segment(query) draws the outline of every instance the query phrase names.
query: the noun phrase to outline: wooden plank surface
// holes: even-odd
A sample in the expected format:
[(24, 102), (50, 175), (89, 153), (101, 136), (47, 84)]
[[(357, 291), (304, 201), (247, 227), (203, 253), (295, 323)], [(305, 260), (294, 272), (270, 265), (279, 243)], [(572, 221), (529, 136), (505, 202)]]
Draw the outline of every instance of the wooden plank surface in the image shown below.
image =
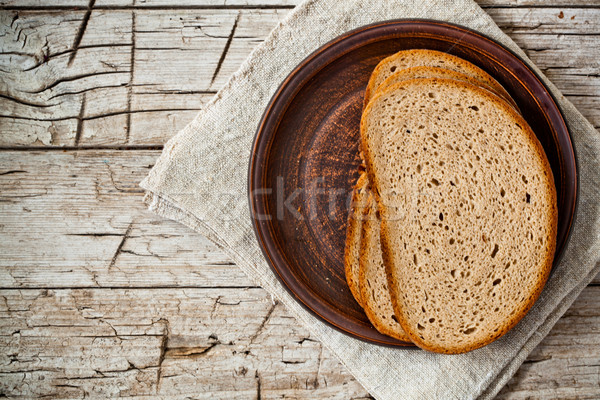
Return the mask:
[[(162, 219), (147, 211), (143, 203), (143, 191), (138, 185), (161, 153), (156, 150), (128, 151), (98, 150), (61, 152), (0, 152), (0, 207), (2, 214), (1, 236), (11, 240), (0, 240), (0, 287), (22, 288), (59, 287), (243, 287), (252, 285), (226, 255), (202, 236), (173, 222)], [(36, 245), (30, 246), (34, 236)]]
[(84, 395), (101, 398), (123, 396), (157, 398), (179, 398), (187, 394), (200, 399), (227, 398), (252, 399), (280, 398), (288, 395), (299, 398), (365, 398), (366, 392), (350, 375), (339, 372), (344, 368), (289, 315), (281, 305), (272, 302), (270, 296), (261, 289), (205, 289), (156, 289), (152, 291), (128, 289), (24, 290), (3, 290), (0, 294), (0, 344), (4, 350), (0, 360), (0, 392), (16, 396), (41, 395), (64, 398), (79, 398)]
[[(188, 122), (226, 81), (251, 51), (287, 13), (289, 9), (179, 9), (168, 11), (142, 8), (134, 10), (95, 10), (90, 13), (85, 32), (75, 50), (72, 45), (87, 12), (83, 11), (8, 11), (1, 14), (2, 21), (13, 40), (4, 43), (0, 55), (1, 77), (0, 120), (4, 133), (0, 138), (0, 146), (73, 146), (160, 145)], [(500, 7), (487, 10), (594, 125), (600, 127), (599, 95), (600, 91), (600, 8), (528, 8)], [(45, 23), (38, 27), (41, 18)]]
[[(185, 394), (202, 399), (229, 398), (250, 399), (300, 398), (305, 399), (359, 399), (369, 396), (319, 342), (315, 341), (287, 312), (280, 304), (273, 303), (269, 295), (259, 288), (234, 289), (193, 288), (189, 289), (82, 289), (60, 290), (0, 290), (0, 344), (4, 350), (0, 358), (0, 392), (14, 396), (45, 395), (64, 398), (123, 396), (154, 398), (178, 398)], [(499, 396), (500, 399), (553, 398), (597, 398), (600, 349), (600, 314), (597, 307), (600, 287), (588, 287)]]
[[(65, 398), (99, 397), (172, 398), (186, 394), (196, 398), (299, 398), (358, 399), (370, 396), (318, 342), (312, 340), (282, 306), (273, 304), (269, 295), (249, 281), (224, 253), (199, 234), (146, 212), (138, 184), (159, 155), (163, 142), (188, 123), (298, 0), (104, 0), (88, 1), (2, 0), (0, 14), (0, 183), (0, 346), (0, 394), (10, 398), (52, 397)], [(600, 127), (600, 1), (482, 0), (481, 5), (596, 127)], [(600, 398), (600, 278), (596, 278), (498, 396), (503, 399), (550, 398)]]

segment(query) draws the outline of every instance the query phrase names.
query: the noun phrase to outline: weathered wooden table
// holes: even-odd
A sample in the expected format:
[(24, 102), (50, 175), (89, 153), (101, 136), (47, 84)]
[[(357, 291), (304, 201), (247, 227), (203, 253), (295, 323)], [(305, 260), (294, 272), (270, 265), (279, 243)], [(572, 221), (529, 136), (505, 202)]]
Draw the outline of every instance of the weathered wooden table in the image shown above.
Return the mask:
[[(138, 184), (160, 154), (162, 144), (194, 117), (260, 41), (289, 11), (298, 0), (119, 0), (0, 0), (0, 165), (0, 397), (48, 397), (69, 398), (121, 396), (135, 398), (311, 398), (359, 399), (371, 397), (319, 343), (262, 289), (253, 285), (225, 254), (196, 232), (146, 212)], [(482, 6), (596, 127), (600, 126), (600, 0), (480, 0)], [(599, 277), (584, 292), (501, 393), (500, 398), (600, 398), (600, 281)]]

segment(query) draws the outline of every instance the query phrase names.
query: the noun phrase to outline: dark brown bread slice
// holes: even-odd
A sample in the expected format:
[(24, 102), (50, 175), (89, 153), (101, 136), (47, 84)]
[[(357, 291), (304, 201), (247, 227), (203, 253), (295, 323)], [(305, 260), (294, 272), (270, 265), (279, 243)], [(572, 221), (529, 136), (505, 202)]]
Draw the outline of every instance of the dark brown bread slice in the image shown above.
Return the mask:
[(377, 217), (377, 205), (373, 196), (369, 195), (368, 202), (363, 220), (363, 230), (361, 242), (359, 280), (359, 285), (364, 311), (373, 325), (380, 333), (385, 334), (405, 342), (410, 342), (410, 338), (404, 331), (395, 316), (390, 296), (386, 274), (382, 256), (380, 238), (380, 223)]
[(402, 327), (414, 343), (427, 350), (446, 353), (460, 353), (478, 348), (502, 336), (524, 316), (539, 296), (550, 271), (555, 250), (557, 210), (553, 176), (542, 147), (525, 121), (515, 110), (489, 92), (467, 83), (443, 79), (417, 79), (394, 84), (374, 97), (363, 114), (361, 122), (361, 141), (372, 189), (377, 198), (380, 212), (382, 249), (395, 313)]
[(353, 189), (352, 199), (349, 213), (344, 255), (345, 274), (348, 285), (355, 299), (359, 305), (363, 306), (363, 302), (360, 294), (359, 283), (359, 266), (360, 248), (362, 229), (362, 222), (363, 211), (367, 204), (368, 196), (368, 179), (367, 175), (363, 170), (360, 175)]
[(476, 79), (506, 100), (516, 108), (514, 101), (502, 86), (491, 76), (480, 68), (469, 62), (456, 56), (446, 53), (438, 51), (425, 49), (412, 49), (398, 52), (384, 59), (377, 65), (372, 74), (366, 89), (365, 98), (365, 107), (374, 95), (378, 87), (390, 76), (396, 72), (404, 69), (417, 66), (438, 67), (459, 72)]

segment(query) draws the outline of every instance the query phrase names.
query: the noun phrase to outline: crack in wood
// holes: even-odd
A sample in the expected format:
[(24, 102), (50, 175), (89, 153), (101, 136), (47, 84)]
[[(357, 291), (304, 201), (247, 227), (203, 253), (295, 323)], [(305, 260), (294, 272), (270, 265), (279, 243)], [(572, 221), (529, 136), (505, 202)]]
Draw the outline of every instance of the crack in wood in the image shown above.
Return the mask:
[[(18, 56), (31, 57), (35, 57), (35, 54), (30, 53), (26, 52), (18, 51), (0, 51), (0, 55), (5, 56), (9, 56), (14, 55)], [(0, 37), (7, 36), (5, 35), (0, 35)]]
[(193, 25), (188, 25), (184, 27), (189, 27), (198, 29), (203, 35), (210, 38), (219, 39), (227, 39), (228, 37), (229, 36), (215, 35), (211, 35), (207, 33), (204, 31), (202, 26), (200, 25), (195, 25), (191, 24)]
[(524, 364), (534, 364), (550, 360), (552, 359), (552, 356), (550, 354), (549, 356), (545, 356), (536, 358), (531, 358), (524, 361)]
[[(102, 376), (82, 376), (66, 377), (62, 378), (69, 381), (76, 380), (74, 381), (79, 381), (92, 380), (101, 379), (105, 377), (106, 376), (100, 375)], [(106, 373), (112, 372), (107, 370)], [(114, 371), (117, 372), (124, 372), (122, 371)], [(93, 370), (96, 372), (97, 372), (97, 370)], [(85, 396), (81, 397), (84, 398), (85, 398)]]
[(100, 60), (100, 63), (106, 66), (107, 67), (111, 68), (117, 71), (119, 66), (117, 64), (108, 62), (106, 61)]
[[(104, 339), (112, 339), (116, 338), (121, 341), (134, 340), (138, 338), (158, 337), (162, 337), (162, 335), (158, 335), (146, 333), (142, 334), (130, 334), (118, 336), (113, 335), (93, 334), (88, 335), (84, 334), (78, 334), (71, 336), (74, 337), (81, 338)], [(46, 328), (50, 327), (59, 328), (64, 327), (64, 325), (36, 325), (36, 328)], [(89, 327), (86, 325), (80, 325), (82, 326), (74, 325), (70, 325), (73, 327)], [(1, 336), (6, 336), (5, 334)], [(94, 343), (94, 341), (91, 342)]]
[(114, 267), (118, 257), (121, 252), (126, 241), (132, 229), (133, 224), (133, 220), (128, 226), (123, 236), (121, 241), (118, 246), (112, 258), (108, 268), (109, 271)]
[(89, 318), (85, 316), (82, 313), (82, 316), (86, 319), (97, 319), (101, 322), (109, 326), (113, 332), (115, 337), (122, 341), (123, 340), (115, 328), (111, 323), (100, 317)]
[(127, 83), (121, 83), (123, 84), (115, 85), (97, 86), (95, 87), (83, 89), (78, 91), (58, 93), (54, 95), (49, 97), (48, 99), (51, 100), (62, 96), (75, 95), (87, 93), (87, 92), (102, 89), (109, 89), (123, 87), (127, 86)]
[(219, 299), (219, 304), (227, 306), (236, 306), (244, 302), (243, 300), (239, 300), (230, 302), (224, 302), (220, 300)]
[(192, 358), (190, 359), (198, 358), (207, 354), (217, 346), (223, 344), (218, 340), (205, 347), (168, 347), (165, 354), (165, 358)]
[(22, 173), (27, 173), (27, 171), (23, 170), (8, 170), (10, 171), (0, 172), (0, 176), (15, 174)]
[(68, 236), (73, 236), (92, 237), (120, 237), (123, 235), (119, 233), (89, 233), (85, 232), (83, 233), (67, 233), (63, 235)]
[(83, 128), (83, 124), (85, 111), (86, 99), (86, 93), (84, 93), (82, 97), (81, 105), (78, 117), (77, 118), (77, 122), (76, 133), (74, 141), (74, 146), (79, 146)]
[(136, 251), (130, 250), (121, 250), (121, 253), (135, 255), (135, 256), (146, 257), (150, 256), (152, 255), (147, 255), (135, 252)]
[(80, 390), (84, 390), (80, 387), (75, 385), (69, 384), (54, 384), (53, 386), (57, 388), (76, 388)]
[(262, 385), (261, 381), (261, 377), (258, 370), (255, 371), (256, 389), (256, 398), (257, 400), (261, 400), (262, 398), (262, 391), (261, 387)]
[(278, 306), (279, 302), (278, 300), (275, 300), (272, 304), (266, 315), (256, 331), (255, 332), (250, 338), (250, 342), (252, 345), (256, 339), (262, 331), (267, 323), (276, 307)]
[(214, 302), (210, 312), (210, 318), (212, 319), (217, 308), (218, 304), (220, 304), (220, 300), (222, 297), (220, 294)]
[(67, 67), (71, 66), (75, 58), (80, 44), (86, 29), (94, 6), (95, 0), (90, 0), (86, 11), (83, 19), (81, 23), (73, 44), (72, 47), (72, 52), (69, 58), (67, 63)]
[(90, 73), (80, 74), (68, 77), (64, 77), (56, 80), (50, 84), (40, 89), (33, 91), (23, 91), (24, 93), (33, 94), (39, 94), (45, 91), (53, 88), (62, 83), (69, 82), (90, 77), (112, 74), (125, 74), (130, 72), (128, 71), (102, 71)]
[[(156, 91), (147, 91), (143, 93), (147, 95), (152, 94), (194, 94), (209, 95), (213, 95), (217, 93), (217, 91), (213, 90), (188, 90), (168, 89), (159, 89)], [(136, 86), (148, 86), (146, 85), (133, 85)]]
[(165, 359), (168, 347), (168, 343), (170, 334), (170, 330), (169, 321), (166, 319), (162, 318), (157, 321), (164, 324), (164, 329), (161, 342), (158, 362), (158, 366), (156, 382), (156, 394), (159, 394), (162, 375), (162, 365)]
[(236, 263), (232, 261), (214, 261), (216, 262), (212, 263), (213, 265), (226, 266), (232, 266), (236, 265)]
[[(72, 54), (74, 50), (72, 49), (68, 49), (51, 54), (44, 54), (42, 59), (35, 64), (30, 67), (26, 68), (21, 71), (28, 72), (40, 67), (41, 66), (48, 63), (52, 59), (68, 54)], [(98, 48), (102, 48), (109, 47), (107, 48), (124, 47), (131, 46), (131, 44), (111, 43), (105, 43), (101, 44), (80, 45), (77, 50), (87, 49)], [(32, 57), (37, 59), (36, 54), (22, 53), (21, 55)]]
[(31, 102), (29, 102), (25, 100), (13, 97), (8, 96), (0, 93), (0, 98), (3, 99), (17, 103), (21, 105), (34, 107), (45, 108), (52, 107), (60, 105), (60, 103), (56, 104), (43, 104)]
[(305, 342), (309, 341), (310, 342), (319, 343), (318, 341), (307, 337), (305, 338), (300, 339), (302, 340), (295, 342), (302, 346)]
[(135, 36), (136, 32), (136, 15), (135, 11), (132, 11), (132, 17), (131, 40), (130, 67), (130, 77), (128, 86), (127, 99), (127, 111), (126, 122), (125, 143), (129, 144), (131, 132), (131, 115), (132, 107), (133, 85), (134, 80), (135, 60), (136, 38)]
[(16, 40), (18, 43), (21, 39), (21, 35), (23, 35), (23, 39), (21, 47), (21, 49), (24, 49), (26, 46), (28, 38), (28, 36), (24, 31), (23, 33), (23, 28), (19, 28), (17, 32), (17, 36)]
[(69, 152), (100, 151), (146, 151), (144, 152), (153, 151), (163, 151), (163, 145), (116, 145), (85, 145), (80, 147), (70, 146), (50, 146), (46, 147), (38, 146), (0, 146), (0, 151), (5, 152), (33, 152), (37, 153), (54, 152), (61, 152), (65, 153)]
[(20, 195), (4, 195), (0, 194), (0, 202), (15, 204), (20, 203), (20, 199), (33, 198), (40, 197), (44, 196), (48, 194), (48, 188), (44, 189), (44, 193), (39, 193)]
[(129, 254), (141, 257), (152, 257), (157, 258), (161, 261), (163, 257), (155, 253), (149, 251), (148, 250), (149, 254), (145, 254), (139, 253), (135, 251), (131, 250), (121, 250), (121, 253)]
[(54, 369), (40, 368), (30, 368), (32, 369), (22, 370), (18, 370), (2, 371), (1, 375), (2, 374), (19, 374), (23, 373), (40, 372), (55, 372), (55, 370)]
[[(92, 116), (84, 117), (81, 119), (84, 121), (94, 120), (109, 117), (123, 115), (146, 113), (155, 112), (169, 112), (192, 111), (201, 111), (197, 108), (173, 108), (171, 109), (151, 109), (126, 111), (118, 111), (106, 113), (101, 114)], [(79, 116), (72, 116), (53, 118), (38, 118), (34, 117), (12, 116), (4, 116), (0, 115), (0, 119), (4, 118), (8, 119), (21, 120), (25, 120), (45, 122), (53, 122), (77, 119)]]
[(10, 27), (12, 30), (13, 28), (14, 23), (18, 20), (19, 16), (18, 13), (15, 13), (15, 14), (11, 20)]
[[(229, 35), (226, 36), (222, 35), (212, 35), (205, 32), (202, 25), (190, 24), (184, 24), (183, 28), (191, 28), (198, 29), (204, 36), (215, 39), (225, 39), (229, 38)], [(240, 35), (235, 38), (242, 39), (248, 39), (255, 40), (261, 42), (263, 41), (263, 39), (255, 36), (244, 35)], [(205, 27), (215, 27), (215, 25), (205, 25)]]
[(136, 193), (140, 194), (145, 192), (143, 188), (136, 187), (133, 189), (126, 189), (118, 186), (115, 181), (114, 178), (114, 173), (109, 163), (104, 163), (104, 164), (107, 168), (109, 172), (109, 177), (112, 185), (118, 192), (125, 193)]
[(220, 71), (223, 63), (225, 59), (231, 45), (241, 14), (241, 12), (238, 12), (229, 36), (226, 43), (215, 70), (210, 83), (210, 86), (212, 86)]

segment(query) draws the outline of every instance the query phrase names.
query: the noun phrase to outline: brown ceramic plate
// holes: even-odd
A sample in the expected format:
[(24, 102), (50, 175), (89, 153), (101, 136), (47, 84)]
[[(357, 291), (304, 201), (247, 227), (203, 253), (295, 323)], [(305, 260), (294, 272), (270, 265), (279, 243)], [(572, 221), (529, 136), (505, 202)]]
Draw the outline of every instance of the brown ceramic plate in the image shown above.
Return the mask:
[(339, 330), (355, 337), (377, 344), (399, 345), (403, 343), (379, 333), (374, 329), (348, 289), (344, 275), (343, 256), (348, 210), (348, 196), (357, 177), (359, 126), (364, 91), (371, 72), (381, 59), (403, 49), (422, 48), (444, 51), (466, 59), (490, 73), (509, 91), (545, 149), (553, 171), (558, 194), (559, 219), (556, 259), (562, 253), (573, 221), (577, 190), (576, 160), (567, 127), (555, 102), (542, 82), (518, 57), (494, 41), (465, 28), (435, 21), (401, 20), (378, 23), (346, 33), (317, 50), (301, 63), (280, 86), (267, 108), (257, 131), (249, 171), (249, 198), (256, 236), (269, 263), (291, 295), (315, 315)]

